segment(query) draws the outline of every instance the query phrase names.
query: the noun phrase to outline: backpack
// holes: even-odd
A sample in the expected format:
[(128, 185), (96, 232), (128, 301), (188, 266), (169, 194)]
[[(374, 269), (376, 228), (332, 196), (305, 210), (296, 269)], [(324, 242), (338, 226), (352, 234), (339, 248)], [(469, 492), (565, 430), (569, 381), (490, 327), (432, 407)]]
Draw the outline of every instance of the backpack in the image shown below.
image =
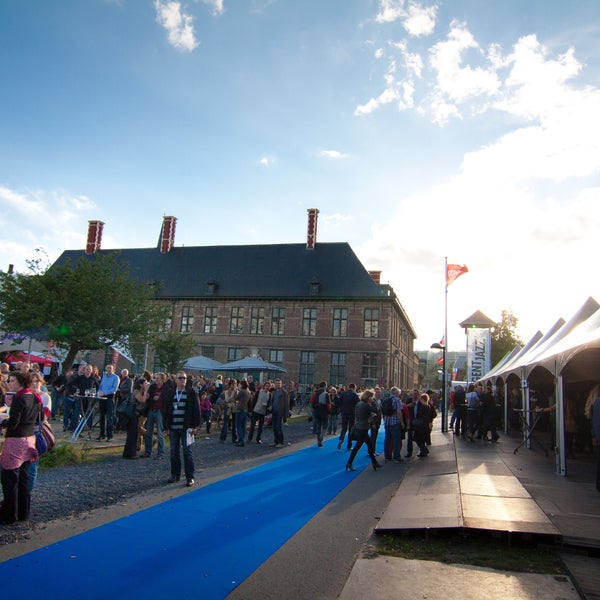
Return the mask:
[(395, 415), (396, 411), (393, 405), (393, 397), (387, 397), (382, 400), (381, 405), (381, 411), (384, 416), (390, 416)]

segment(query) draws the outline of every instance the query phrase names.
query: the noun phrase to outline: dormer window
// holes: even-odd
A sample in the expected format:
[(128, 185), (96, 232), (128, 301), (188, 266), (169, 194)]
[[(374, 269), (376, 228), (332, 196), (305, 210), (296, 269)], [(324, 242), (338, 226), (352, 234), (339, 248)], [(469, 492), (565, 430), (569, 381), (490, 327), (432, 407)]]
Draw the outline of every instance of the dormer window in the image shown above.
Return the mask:
[(209, 295), (214, 295), (218, 286), (217, 282), (214, 280), (209, 280), (206, 285), (206, 293)]
[(309, 292), (311, 296), (314, 296), (319, 295), (320, 291), (321, 284), (320, 283), (316, 278), (313, 278), (309, 283)]

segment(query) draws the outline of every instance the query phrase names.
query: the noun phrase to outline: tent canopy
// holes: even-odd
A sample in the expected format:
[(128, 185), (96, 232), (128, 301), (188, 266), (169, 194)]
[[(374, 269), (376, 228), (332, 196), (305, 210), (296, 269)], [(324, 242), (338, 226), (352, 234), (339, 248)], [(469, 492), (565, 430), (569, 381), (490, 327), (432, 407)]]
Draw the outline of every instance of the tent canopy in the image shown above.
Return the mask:
[(282, 372), (287, 372), (285, 369), (279, 366), (265, 361), (259, 357), (248, 356), (239, 360), (228, 363), (219, 367), (219, 371), (238, 371), (242, 372), (253, 371), (259, 371), (263, 372), (267, 371)]
[(184, 365), (185, 368), (195, 370), (202, 371), (206, 371), (219, 370), (223, 365), (219, 362), (213, 359), (200, 355), (189, 358)]

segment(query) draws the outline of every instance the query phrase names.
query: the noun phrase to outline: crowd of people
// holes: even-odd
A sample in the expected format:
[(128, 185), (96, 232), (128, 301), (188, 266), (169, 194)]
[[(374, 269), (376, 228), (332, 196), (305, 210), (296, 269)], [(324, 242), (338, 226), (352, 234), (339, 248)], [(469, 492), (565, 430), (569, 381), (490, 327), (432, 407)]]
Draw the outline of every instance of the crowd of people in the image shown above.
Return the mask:
[[(184, 370), (171, 374), (146, 372), (136, 377), (123, 368), (118, 376), (112, 364), (106, 365), (103, 372), (93, 365), (83, 364), (46, 382), (37, 365), (17, 364), (12, 367), (4, 363), (0, 367), (0, 426), (5, 432), (1, 461), (2, 471), (1, 480), (4, 498), (0, 511), (0, 522), (7, 523), (28, 519), (31, 492), (35, 483), (39, 456), (35, 444), (35, 432), (45, 418), (62, 424), (63, 431), (70, 432), (87, 427), (90, 434), (97, 428), (97, 442), (111, 441), (115, 431), (126, 433), (123, 459), (165, 459), (165, 439), (169, 440), (170, 476), (167, 483), (180, 482), (183, 473), (187, 487), (195, 485), (195, 465), (190, 447), (203, 427), (207, 436), (217, 426), (219, 441), (241, 448), (250, 443), (262, 444), (266, 424), (272, 427), (272, 447), (281, 448), (285, 446), (284, 426), (295, 408), (308, 408), (317, 446), (322, 447), (326, 435), (338, 437), (337, 449), (350, 452), (345, 464), (346, 471), (355, 471), (353, 464), (359, 449), (365, 447), (374, 470), (381, 468), (376, 451), (376, 441), (383, 425), (383, 460), (401, 462), (413, 455), (414, 445), (418, 448), (417, 458), (426, 458), (430, 452), (432, 427), (440, 397), (432, 391), (372, 388), (359, 390), (354, 383), (343, 386), (328, 385), (324, 380), (307, 390), (290, 381), (286, 386), (280, 378), (259, 383), (250, 376), (240, 380), (219, 375), (213, 379), (189, 375)], [(458, 385), (451, 397), (452, 416), (450, 427), (455, 434), (471, 440), (480, 439), (498, 440), (499, 413), (496, 400), (490, 388), (470, 384), (466, 390)], [(600, 407), (590, 405), (589, 413), (595, 424), (600, 420)]]

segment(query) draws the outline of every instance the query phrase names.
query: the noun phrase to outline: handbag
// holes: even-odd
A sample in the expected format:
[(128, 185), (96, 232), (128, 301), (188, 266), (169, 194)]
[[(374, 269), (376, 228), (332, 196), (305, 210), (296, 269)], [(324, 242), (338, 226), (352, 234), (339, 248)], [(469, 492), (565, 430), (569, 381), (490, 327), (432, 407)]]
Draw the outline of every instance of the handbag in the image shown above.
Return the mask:
[(134, 415), (134, 407), (135, 409), (134, 403), (128, 400), (124, 400), (117, 408), (117, 413), (121, 414), (122, 416), (131, 419)]
[(46, 418), (41, 424), (40, 430), (43, 437), (46, 443), (48, 451), (53, 449), (56, 445), (55, 436), (50, 423)]
[(35, 432), (35, 443), (38, 454), (40, 456), (44, 454), (48, 451), (48, 447), (45, 439), (41, 430), (41, 418), (39, 413), (38, 416), (38, 428)]

